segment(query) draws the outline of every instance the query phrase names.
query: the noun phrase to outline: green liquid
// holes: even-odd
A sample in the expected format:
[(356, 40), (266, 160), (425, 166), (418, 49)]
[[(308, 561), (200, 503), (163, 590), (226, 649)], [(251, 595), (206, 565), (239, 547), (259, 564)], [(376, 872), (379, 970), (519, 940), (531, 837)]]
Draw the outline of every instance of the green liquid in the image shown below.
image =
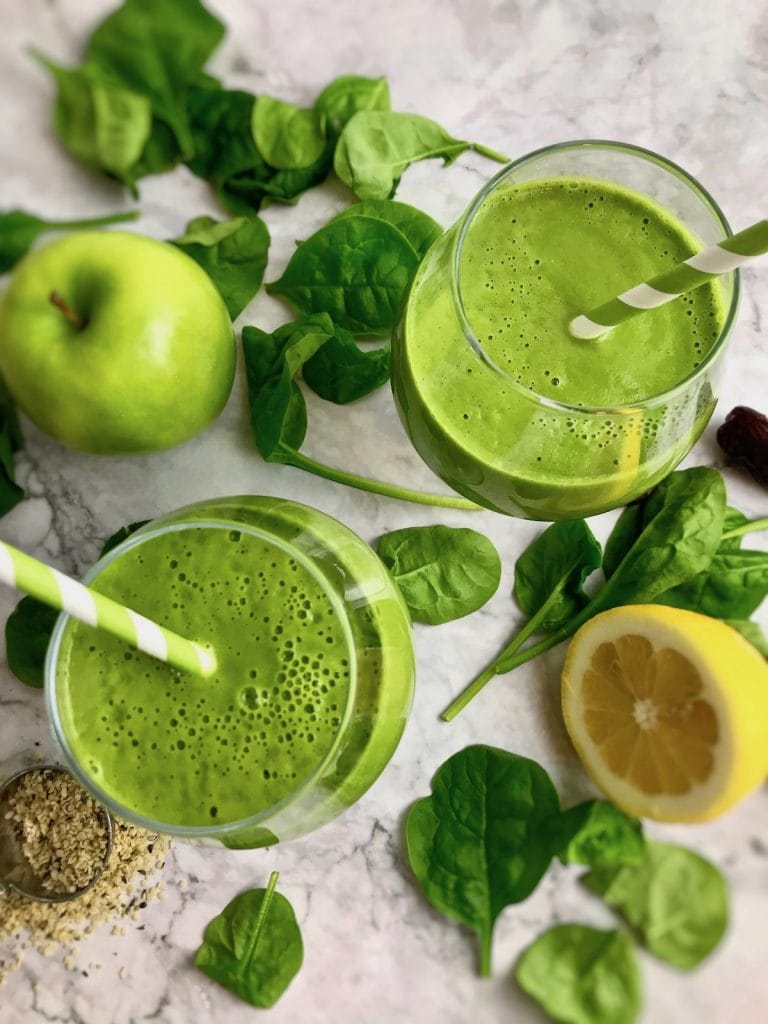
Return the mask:
[[(70, 621), (60, 651), (56, 689), (62, 724), (72, 756), (91, 780), (110, 800), (136, 814), (170, 826), (219, 826), (266, 812), (291, 799), (323, 767), (326, 772), (322, 799), (335, 804), (332, 814), (353, 800), (373, 781), (397, 743), (410, 699), (412, 665), (408, 624), (403, 608), (386, 587), (378, 587), (383, 603), (347, 614), (332, 582), (315, 572), (300, 551), (232, 523), (216, 526), (191, 523), (147, 537), (103, 566), (92, 586), (176, 631), (213, 646), (219, 663), (216, 675), (206, 680), (180, 673), (102, 633)], [(350, 569), (357, 565), (363, 575), (361, 595), (374, 576), (369, 561), (383, 577), (383, 569), (369, 548), (335, 522), (301, 506), (264, 499), (244, 499), (279, 517), (283, 528), (286, 511), (336, 527), (345, 548), (347, 586), (355, 584)], [(306, 815), (291, 832), (315, 826)], [(337, 760), (327, 765), (329, 753), (338, 746)], [(363, 732), (350, 729), (350, 715)]]
[[(402, 415), (414, 443), (429, 465), (459, 491), (498, 510), (538, 518), (565, 518), (604, 510), (642, 491), (679, 461), (701, 431), (713, 406), (712, 394), (702, 387), (684, 401), (629, 414), (581, 415), (578, 407), (618, 409), (658, 396), (693, 374), (721, 334), (726, 314), (721, 285), (716, 280), (669, 304), (629, 320), (598, 342), (573, 339), (567, 326), (574, 317), (670, 267), (702, 247), (698, 241), (673, 215), (645, 196), (606, 182), (569, 177), (496, 188), (478, 209), (462, 245), (459, 284), (467, 320), (481, 348), (498, 372), (474, 351), (461, 328), (448, 284), (453, 233), (449, 233), (430, 253), (417, 274), (395, 346), (393, 386)], [(549, 408), (537, 397), (574, 407), (574, 411)]]

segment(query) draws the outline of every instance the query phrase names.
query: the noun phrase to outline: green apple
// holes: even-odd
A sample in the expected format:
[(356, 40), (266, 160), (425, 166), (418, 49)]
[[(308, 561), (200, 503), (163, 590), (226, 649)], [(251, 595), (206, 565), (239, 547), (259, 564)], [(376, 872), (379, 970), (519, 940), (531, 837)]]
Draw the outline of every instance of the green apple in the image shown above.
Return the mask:
[(202, 430), (220, 413), (230, 393), (234, 377), (236, 356), (232, 326), (223, 300), (205, 272), (192, 259), (173, 246), (131, 233), (89, 231), (66, 236), (25, 257), (16, 269), (0, 305), (0, 372), (19, 407), (44, 431), (69, 447), (100, 454), (124, 454), (156, 451), (177, 445)]

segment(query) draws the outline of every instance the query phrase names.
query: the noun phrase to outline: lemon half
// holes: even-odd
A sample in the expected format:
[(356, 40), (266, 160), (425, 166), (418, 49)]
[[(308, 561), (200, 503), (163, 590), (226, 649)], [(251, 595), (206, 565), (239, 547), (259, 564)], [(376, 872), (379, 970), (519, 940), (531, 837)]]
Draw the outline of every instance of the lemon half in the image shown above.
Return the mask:
[(562, 705), (567, 731), (587, 771), (613, 802), (629, 814), (665, 821), (696, 822), (717, 817), (756, 788), (768, 774), (768, 663), (736, 630), (713, 617), (656, 604), (619, 607), (595, 616), (573, 636), (562, 675)]

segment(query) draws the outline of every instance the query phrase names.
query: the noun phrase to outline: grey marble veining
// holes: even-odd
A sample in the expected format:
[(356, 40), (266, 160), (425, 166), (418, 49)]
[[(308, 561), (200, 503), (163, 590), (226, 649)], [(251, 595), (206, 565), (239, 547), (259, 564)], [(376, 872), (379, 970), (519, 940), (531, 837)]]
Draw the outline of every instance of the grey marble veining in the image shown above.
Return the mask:
[[(473, 937), (430, 909), (409, 878), (401, 842), (403, 813), (447, 756), (471, 742), (488, 742), (541, 760), (569, 804), (592, 792), (564, 734), (556, 698), (561, 651), (495, 683), (450, 727), (436, 715), (508, 636), (517, 618), (509, 595), (514, 558), (539, 527), (480, 512), (471, 523), (494, 539), (506, 570), (497, 596), (477, 615), (440, 628), (416, 627), (418, 685), (413, 715), (389, 768), (357, 806), (315, 835), (264, 852), (220, 852), (175, 844), (167, 872), (170, 893), (121, 938), (103, 928), (83, 945), (80, 965), (101, 964), (84, 975), (68, 973), (58, 960), (29, 955), (0, 994), (1, 1024), (252, 1022), (258, 1014), (196, 972), (191, 962), (205, 925), (240, 889), (263, 884), (274, 867), (298, 915), (305, 941), (305, 966), (267, 1019), (275, 1024), (537, 1023), (544, 1017), (515, 987), (510, 972), (518, 952), (549, 924), (571, 920), (608, 926), (609, 911), (580, 890), (575, 869), (553, 868), (529, 901), (504, 913), (497, 926), (492, 981), (476, 978)], [(209, 0), (231, 30), (211, 69), (233, 85), (308, 103), (326, 82), (342, 72), (388, 75), (395, 107), (431, 115), (459, 137), (477, 139), (514, 157), (550, 142), (582, 136), (621, 139), (656, 149), (688, 168), (715, 195), (735, 227), (764, 216), (765, 170), (768, 159), (768, 7), (748, 0), (662, 3), (596, 0), (391, 0), (383, 4), (305, 0)], [(224, 415), (206, 433), (175, 451), (144, 458), (102, 460), (66, 451), (25, 424), (27, 444), (18, 471), (30, 497), (0, 523), (1, 536), (73, 573), (85, 570), (107, 536), (122, 524), (217, 494), (257, 492), (295, 497), (338, 517), (370, 541), (385, 530), (418, 523), (466, 523), (466, 515), (394, 503), (261, 462), (249, 437), (241, 375)], [(61, 217), (110, 211), (131, 205), (120, 189), (72, 164), (49, 132), (52, 84), (23, 51), (31, 42), (62, 62), (74, 61), (90, 28), (111, 6), (106, 0), (0, 0), (0, 204)], [(644, 1024), (759, 1024), (768, 994), (768, 795), (764, 789), (722, 819), (701, 827), (651, 827), (651, 833), (699, 848), (725, 871), (733, 891), (731, 923), (725, 943), (701, 969), (684, 975), (642, 955), (646, 999)], [(349, 409), (330, 409), (310, 400), (309, 448), (340, 466), (429, 489), (439, 487), (407, 443), (387, 394), (382, 393)], [(719, 411), (689, 461), (720, 464), (713, 430), (734, 403), (765, 406), (768, 266), (764, 263), (744, 273), (744, 293)], [(429, 162), (407, 171), (397, 195), (449, 225), (496, 167), (469, 154), (448, 170)], [(140, 231), (161, 238), (176, 235), (193, 215), (221, 215), (204, 184), (180, 170), (142, 182)], [(19, 685), (3, 665), (0, 683), (0, 760), (11, 762), (34, 748), (52, 750), (39, 694)], [(329, 182), (292, 208), (272, 207), (265, 214), (273, 239), (268, 277), (278, 277), (298, 238), (306, 236), (349, 200), (342, 187)], [(732, 501), (753, 515), (766, 514), (767, 494), (739, 474), (727, 474)], [(281, 304), (261, 293), (239, 321), (273, 327), (287, 317)], [(0, 590), (0, 620), (10, 612), (16, 597)], [(596, 533), (606, 536), (611, 515), (595, 520)]]

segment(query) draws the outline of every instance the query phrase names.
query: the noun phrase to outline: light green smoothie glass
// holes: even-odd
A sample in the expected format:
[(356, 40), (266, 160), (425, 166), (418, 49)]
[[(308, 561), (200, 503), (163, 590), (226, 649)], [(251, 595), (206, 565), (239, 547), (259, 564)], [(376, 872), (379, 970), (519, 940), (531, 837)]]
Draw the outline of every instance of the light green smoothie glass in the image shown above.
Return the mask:
[[(713, 411), (724, 353), (738, 305), (738, 273), (726, 275), (711, 286), (720, 315), (715, 332), (706, 335), (706, 350), (686, 374), (659, 392), (620, 405), (580, 399), (580, 394), (558, 401), (556, 388), (538, 390), (526, 380), (524, 358), (508, 359), (489, 322), (489, 300), (505, 324), (515, 324), (521, 350), (538, 343), (520, 311), (513, 246), (526, 241), (515, 219), (504, 220), (505, 196), (534, 192), (533, 183), (567, 181), (575, 191), (581, 182), (617, 195), (630, 192), (704, 246), (731, 235), (725, 216), (703, 187), (681, 168), (648, 150), (612, 142), (582, 141), (547, 147), (515, 161), (496, 175), (477, 196), (461, 219), (434, 244), (417, 272), (393, 340), (393, 390), (399, 413), (413, 444), (426, 463), (456, 491), (486, 507), (505, 514), (540, 520), (581, 518), (625, 504), (654, 485), (679, 463), (700, 435)], [(640, 282), (626, 279), (622, 254), (605, 252), (606, 278), (601, 290), (593, 287), (595, 239), (587, 237), (590, 217), (585, 217), (583, 263), (577, 248), (571, 268), (573, 291), (605, 300)], [(623, 373), (615, 342), (580, 342), (579, 345), (603, 345), (595, 377)], [(651, 339), (659, 352), (676, 341), (667, 325)], [(509, 242), (510, 260), (498, 259), (501, 239)], [(564, 306), (563, 323), (586, 310)], [(654, 323), (668, 324), (656, 310)], [(680, 319), (688, 306), (672, 312)]]

